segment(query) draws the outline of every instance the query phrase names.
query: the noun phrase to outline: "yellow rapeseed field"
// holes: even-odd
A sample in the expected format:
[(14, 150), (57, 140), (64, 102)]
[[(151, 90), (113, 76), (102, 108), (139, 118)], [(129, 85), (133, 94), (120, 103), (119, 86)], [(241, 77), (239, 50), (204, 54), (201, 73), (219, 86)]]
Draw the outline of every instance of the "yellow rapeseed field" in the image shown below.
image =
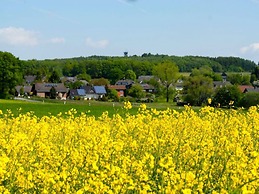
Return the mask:
[(235, 110), (224, 111), (210, 107), (204, 107), (197, 113), (188, 107), (182, 112), (171, 110), (160, 111), (153, 109), (147, 109), (145, 104), (140, 105), (138, 114), (132, 115), (126, 112), (131, 108), (131, 103), (125, 103), (125, 115), (114, 115), (110, 118), (106, 111), (99, 119), (83, 113), (79, 116), (75, 116), (76, 110), (72, 109), (65, 113), (55, 116), (45, 116), (39, 119), (31, 113), (22, 114), (17, 117), (13, 117), (11, 112), (3, 114), (0, 110), (0, 193), (108, 193), (166, 193), (170, 194), (177, 193), (181, 194), (204, 193), (259, 193), (259, 107), (251, 107), (247, 112)]

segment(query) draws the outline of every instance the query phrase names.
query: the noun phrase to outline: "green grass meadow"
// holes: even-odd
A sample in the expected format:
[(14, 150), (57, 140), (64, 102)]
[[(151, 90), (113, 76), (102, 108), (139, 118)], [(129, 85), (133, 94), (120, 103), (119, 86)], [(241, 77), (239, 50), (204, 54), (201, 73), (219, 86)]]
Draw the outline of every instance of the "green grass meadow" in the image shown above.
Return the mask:
[[(140, 104), (141, 103), (133, 103), (133, 108), (127, 111), (123, 108), (124, 104), (121, 102), (115, 102), (117, 103), (110, 102), (88, 101), (76, 101), (70, 100), (66, 101), (41, 99), (41, 100), (34, 101), (12, 100), (0, 100), (0, 109), (4, 114), (11, 111), (14, 116), (18, 116), (20, 114), (24, 114), (28, 112), (31, 112), (38, 117), (48, 116), (52, 115), (55, 116), (62, 112), (63, 116), (68, 111), (72, 109), (76, 109), (78, 113), (76, 114), (78, 115), (81, 113), (85, 113), (88, 115), (98, 117), (102, 115), (102, 113), (108, 111), (109, 116), (112, 116), (114, 114), (118, 114), (122, 115), (128, 112), (131, 114), (137, 114)], [(158, 110), (164, 110), (168, 108), (175, 109), (180, 111), (184, 109), (184, 107), (178, 107), (171, 103), (166, 103), (147, 103), (147, 108), (154, 108)]]
[(66, 101), (64, 104), (64, 101), (45, 101), (32, 102), (17, 100), (0, 100), (0, 109), (3, 113), (7, 113), (8, 110), (12, 110), (11, 111), (14, 115), (15, 116), (22, 113), (23, 114), (29, 112), (33, 112), (33, 114), (39, 117), (52, 115), (55, 116), (60, 113), (64, 114), (68, 111), (72, 109), (72, 108), (77, 110), (78, 114), (83, 113), (81, 112), (86, 113), (93, 116), (101, 116), (103, 112), (108, 111), (110, 116), (110, 114), (113, 114), (119, 112), (123, 110), (122, 107), (124, 105), (116, 105), (105, 103), (88, 102), (82, 103), (76, 103), (72, 101)]
[[(11, 111), (14, 116), (18, 116), (20, 114), (24, 114), (28, 112), (31, 112), (38, 117), (49, 116), (55, 116), (62, 112), (63, 116), (68, 111), (72, 109), (77, 109), (77, 116), (81, 113), (85, 113), (90, 116), (100, 117), (103, 113), (107, 111), (109, 116), (116, 114), (125, 115), (125, 113), (136, 114), (141, 104), (142, 103), (132, 103), (132, 109), (126, 111), (123, 107), (124, 106), (123, 102), (114, 102), (116, 103), (110, 102), (91, 101), (87, 101), (79, 100), (81, 101), (69, 100), (66, 101), (56, 100), (38, 99), (33, 101), (17, 100), (4, 100), (0, 99), (0, 109), (4, 114)], [(176, 110), (181, 111), (185, 109), (183, 106), (179, 107), (180, 106), (175, 106), (175, 103), (157, 102), (152, 103), (146, 103), (148, 109), (166, 110), (167, 108)], [(193, 107), (194, 110), (197, 111), (201, 108), (199, 107)]]

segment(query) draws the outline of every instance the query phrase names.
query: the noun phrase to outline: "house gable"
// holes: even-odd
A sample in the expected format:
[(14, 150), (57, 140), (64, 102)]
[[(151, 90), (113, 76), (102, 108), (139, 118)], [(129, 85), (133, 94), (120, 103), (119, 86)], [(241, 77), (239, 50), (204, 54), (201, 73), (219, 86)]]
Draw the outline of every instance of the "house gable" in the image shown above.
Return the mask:
[(58, 94), (59, 92), (59, 96), (60, 96), (64, 97), (68, 91), (68, 90), (64, 85), (63, 83), (35, 83), (32, 90), (33, 90), (34, 94), (41, 97), (45, 97), (50, 95), (50, 91), (53, 86)]

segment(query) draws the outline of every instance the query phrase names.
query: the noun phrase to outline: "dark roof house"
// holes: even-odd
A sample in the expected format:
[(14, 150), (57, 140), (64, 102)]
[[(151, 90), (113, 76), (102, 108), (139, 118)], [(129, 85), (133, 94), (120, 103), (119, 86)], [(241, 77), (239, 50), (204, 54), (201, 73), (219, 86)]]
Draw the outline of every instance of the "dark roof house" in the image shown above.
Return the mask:
[(23, 91), (25, 95), (31, 95), (32, 90), (32, 86), (17, 86), (15, 87), (16, 91), (16, 95), (18, 96), (22, 95), (20, 94), (22, 87), (23, 89)]
[(255, 93), (259, 92), (259, 88), (246, 88), (244, 91), (244, 93), (257, 92)]
[(139, 76), (137, 81), (140, 83), (145, 83), (149, 81), (151, 81), (149, 80), (156, 78), (152, 75), (146, 75), (142, 76)]
[(127, 90), (128, 89), (135, 83), (133, 80), (126, 79), (124, 80), (119, 80), (114, 84), (117, 85), (125, 85)]
[(228, 81), (213, 81), (213, 85), (214, 89), (220, 87), (221, 88), (228, 85), (233, 85)]
[(64, 96), (68, 91), (68, 90), (64, 85), (63, 83), (35, 83), (33, 86), (32, 90), (35, 95), (42, 97), (46, 97), (50, 96), (50, 90), (53, 86), (54, 87), (57, 93), (57, 94), (61, 94), (63, 98)]
[(26, 75), (28, 76), (24, 76), (24, 77), (26, 84), (31, 84), (35, 81), (36, 77), (35, 75)]
[(103, 86), (90, 86), (84, 85), (86, 86), (81, 86), (80, 89), (71, 89), (69, 94), (72, 99), (76, 96), (82, 98), (86, 100), (97, 99), (102, 98), (107, 93), (105, 87)]
[(85, 89), (70, 89), (69, 94), (70, 98), (73, 99), (76, 97), (83, 98), (85, 98), (86, 94), (86, 93)]
[(145, 92), (154, 93), (155, 91), (154, 85), (153, 87), (152, 85), (143, 83), (144, 84), (140, 84), (143, 89)]

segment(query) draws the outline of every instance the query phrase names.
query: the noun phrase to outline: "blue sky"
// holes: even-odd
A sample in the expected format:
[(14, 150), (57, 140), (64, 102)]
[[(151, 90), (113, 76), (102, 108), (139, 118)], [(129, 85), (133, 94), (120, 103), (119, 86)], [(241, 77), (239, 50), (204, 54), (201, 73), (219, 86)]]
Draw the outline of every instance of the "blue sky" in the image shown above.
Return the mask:
[(0, 50), (10, 52), (21, 59), (47, 59), (97, 55), (110, 56), (123, 56), (123, 52), (127, 51), (130, 55), (141, 55), (145, 53), (174, 55), (179, 56), (194, 55), (215, 57), (220, 56), (235, 56), (259, 62), (259, 0), (130, 0), (15, 0), (2, 0), (0, 10)]

